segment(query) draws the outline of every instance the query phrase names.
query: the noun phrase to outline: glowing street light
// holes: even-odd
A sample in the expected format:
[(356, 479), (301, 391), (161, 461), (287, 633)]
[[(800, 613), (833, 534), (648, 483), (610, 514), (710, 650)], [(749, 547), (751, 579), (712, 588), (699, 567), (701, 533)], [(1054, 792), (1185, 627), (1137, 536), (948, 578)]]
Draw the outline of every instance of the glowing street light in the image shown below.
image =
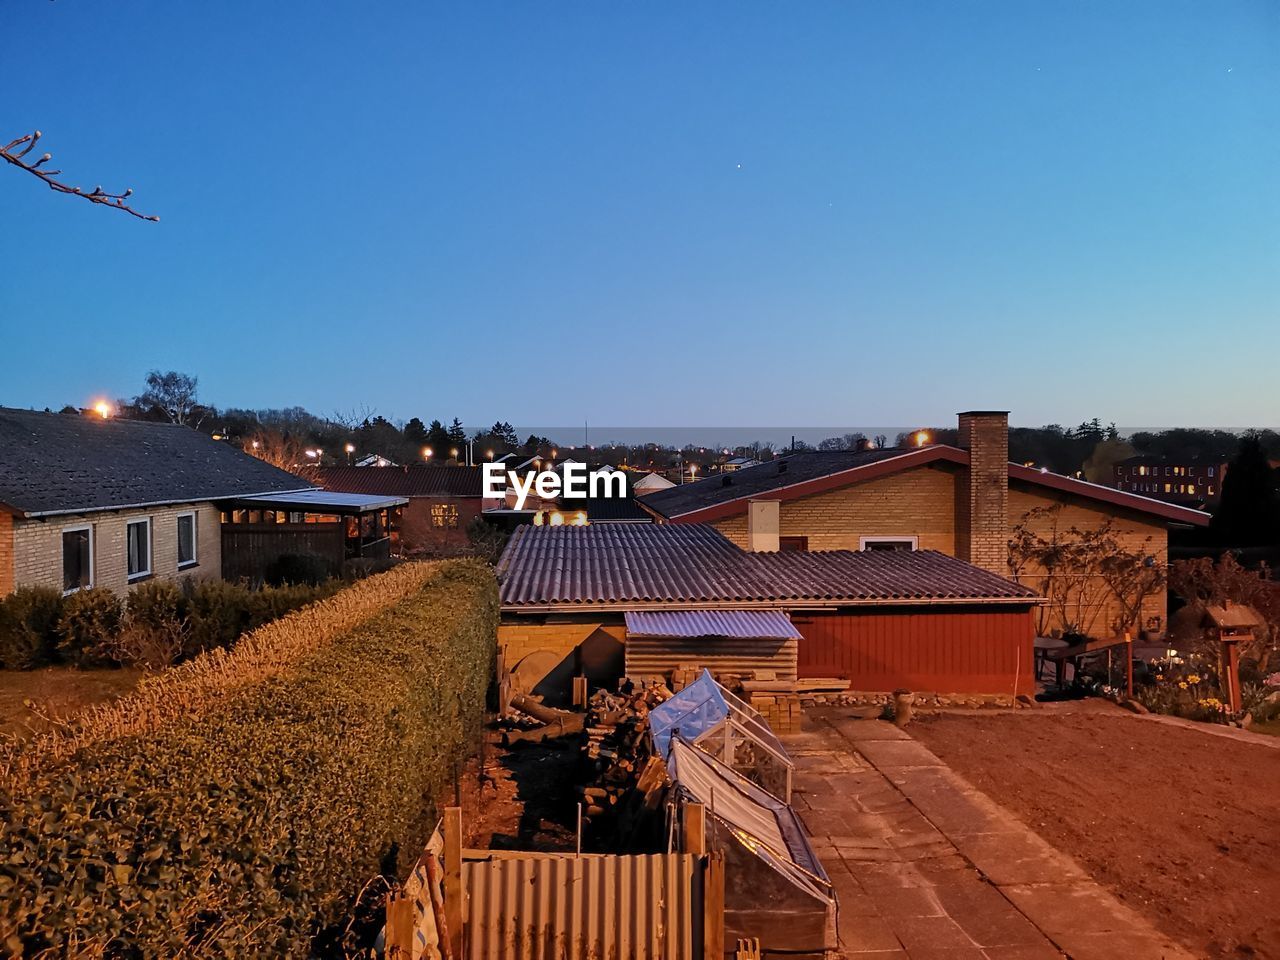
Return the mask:
[(346, 453), (350, 454), (355, 451), (355, 447), (352, 443), (347, 443), (344, 448)]
[(423, 455), (424, 459), (428, 460), (433, 456), (433, 452), (432, 447), (428, 446), (423, 448)]
[(486, 455), (487, 459), (492, 460), (494, 457), (494, 451), (491, 449), (486, 451)]
[(456, 460), (459, 454), (459, 450), (455, 447), (450, 449), (450, 454), (451, 458)]
[(921, 448), (929, 442), (929, 434), (925, 431), (921, 431), (916, 434), (916, 445)]
[(98, 401), (93, 408), (102, 419), (110, 418), (113, 412), (112, 407), (104, 401)]

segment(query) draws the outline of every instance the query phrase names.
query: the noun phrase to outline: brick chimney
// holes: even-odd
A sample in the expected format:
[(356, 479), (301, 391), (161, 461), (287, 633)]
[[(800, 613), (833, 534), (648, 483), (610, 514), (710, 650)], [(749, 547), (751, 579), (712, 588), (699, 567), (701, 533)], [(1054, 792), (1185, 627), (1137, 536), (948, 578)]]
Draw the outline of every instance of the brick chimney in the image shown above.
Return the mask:
[(970, 466), (961, 483), (957, 513), (957, 554), (959, 558), (1004, 577), (1009, 577), (1008, 556), (1009, 527), (1008, 508), (1008, 411), (968, 411), (959, 414), (959, 445), (969, 451)]
[(747, 516), (747, 549), (752, 552), (777, 552), (780, 548), (780, 502), (776, 500), (749, 500)]

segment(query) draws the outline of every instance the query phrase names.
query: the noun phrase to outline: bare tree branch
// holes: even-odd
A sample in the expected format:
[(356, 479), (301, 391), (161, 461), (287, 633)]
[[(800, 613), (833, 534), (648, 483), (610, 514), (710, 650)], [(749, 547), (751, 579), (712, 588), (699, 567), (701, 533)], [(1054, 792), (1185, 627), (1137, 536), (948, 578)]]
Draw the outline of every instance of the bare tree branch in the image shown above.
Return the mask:
[(38, 130), (32, 134), (16, 139), (0, 148), (1, 158), (41, 179), (54, 191), (80, 197), (94, 203), (105, 205), (113, 209), (117, 209), (143, 220), (158, 222), (160, 217), (140, 213), (124, 202), (133, 193), (130, 188), (119, 194), (106, 193), (100, 185), (91, 192), (85, 192), (81, 187), (68, 185), (55, 179), (63, 171), (42, 169), (43, 165), (52, 159), (52, 155), (46, 152), (32, 163), (24, 159), (36, 145), (43, 134)]

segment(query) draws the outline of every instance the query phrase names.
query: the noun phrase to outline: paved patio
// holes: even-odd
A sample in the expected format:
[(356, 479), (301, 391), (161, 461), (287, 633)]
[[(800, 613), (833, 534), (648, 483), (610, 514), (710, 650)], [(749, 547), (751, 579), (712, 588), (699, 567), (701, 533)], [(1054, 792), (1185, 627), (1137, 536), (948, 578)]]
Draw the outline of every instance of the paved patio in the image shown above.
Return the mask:
[(1193, 956), (1154, 930), (1147, 922), (1088, 878), (1074, 862), (1051, 847), (993, 801), (967, 784), (929, 750), (889, 723), (851, 718), (845, 709), (812, 710), (806, 717), (806, 732), (784, 739), (796, 763), (794, 802), (834, 883), (838, 897), (841, 955), (852, 960), (1062, 960), (1194, 960)]

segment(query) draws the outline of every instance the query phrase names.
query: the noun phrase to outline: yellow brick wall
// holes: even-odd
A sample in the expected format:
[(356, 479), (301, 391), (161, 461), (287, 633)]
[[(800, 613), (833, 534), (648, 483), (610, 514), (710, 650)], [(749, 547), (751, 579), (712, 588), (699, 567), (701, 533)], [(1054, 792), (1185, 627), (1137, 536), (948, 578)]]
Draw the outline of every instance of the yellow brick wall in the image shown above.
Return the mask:
[[(1063, 532), (1074, 526), (1082, 530), (1097, 528), (1111, 518), (1116, 536), (1126, 550), (1152, 555), (1162, 566), (1168, 562), (1168, 534), (1162, 522), (1126, 511), (1118, 513), (1112, 508), (1041, 488), (1028, 487), (1015, 483), (1010, 483), (1009, 510), (1011, 530), (1023, 522), (1027, 515), (1039, 508), (1063, 504), (1057, 519), (1058, 529)], [(1120, 613), (1120, 604), (1108, 595), (1099, 607), (1088, 632), (1095, 637), (1111, 637)], [(1166, 627), (1167, 605), (1166, 591), (1161, 590), (1144, 600), (1139, 629), (1145, 628), (1149, 618), (1159, 617), (1162, 631)], [(1062, 628), (1061, 620), (1045, 607), (1037, 614), (1038, 630), (1043, 633)], [(1043, 537), (1050, 537), (1053, 521), (1048, 515), (1029, 520), (1030, 528)], [(1041, 571), (1030, 571), (1020, 579), (1039, 590)]]
[[(930, 465), (782, 503), (780, 510), (781, 536), (807, 536), (809, 550), (858, 549), (861, 536), (918, 536), (920, 549), (933, 549), (956, 557), (960, 546), (956, 534), (959, 497), (964, 493), (958, 468), (948, 465)], [(1095, 528), (1113, 517), (1115, 528), (1127, 548), (1153, 554), (1161, 564), (1167, 563), (1167, 530), (1161, 520), (1013, 480), (1009, 487), (1008, 512), (1009, 536), (1030, 510), (1062, 502), (1061, 527)], [(741, 547), (747, 546), (745, 513), (714, 522), (718, 530)], [(1120, 605), (1111, 599), (1099, 609), (1091, 634), (1111, 637)], [(1153, 617), (1166, 618), (1166, 592), (1160, 591), (1144, 602), (1142, 627)], [(1038, 626), (1044, 632), (1061, 629), (1061, 622), (1045, 614)]]
[[(152, 559), (152, 577), (172, 580), (217, 578), (221, 576), (221, 538), (219, 509), (212, 502), (188, 505), (13, 521), (13, 586), (43, 585), (62, 589), (62, 531), (72, 527), (90, 526), (93, 531), (92, 541), (94, 586), (106, 587), (123, 596), (132, 584), (127, 579), (126, 524), (132, 520), (151, 517)], [(197, 564), (179, 569), (177, 563), (177, 515), (193, 511), (197, 514)]]
[(13, 522), (11, 514), (0, 512), (0, 598), (11, 592), (14, 588), (13, 543)]
[[(807, 536), (809, 550), (859, 549), (862, 536), (918, 536), (920, 549), (930, 549), (956, 555), (955, 521), (958, 474), (954, 468), (925, 466), (907, 470), (897, 474), (781, 503), (781, 536)], [(740, 546), (747, 547), (746, 518), (744, 513), (715, 522), (715, 526), (726, 536)]]

